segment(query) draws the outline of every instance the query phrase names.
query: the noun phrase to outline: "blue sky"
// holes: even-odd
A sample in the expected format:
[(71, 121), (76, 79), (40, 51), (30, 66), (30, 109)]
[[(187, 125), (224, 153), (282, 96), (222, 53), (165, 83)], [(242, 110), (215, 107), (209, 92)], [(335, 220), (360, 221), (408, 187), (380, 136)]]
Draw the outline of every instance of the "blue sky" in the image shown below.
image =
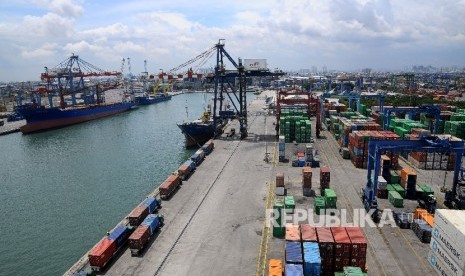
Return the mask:
[(284, 0), (186, 1), (182, 0), (152, 1), (27, 0), (0, 2), (0, 81), (15, 81), (38, 80), (44, 66), (53, 67), (72, 53), (77, 54), (85, 60), (105, 70), (119, 70), (122, 58), (131, 57), (133, 73), (143, 72), (143, 61), (147, 60), (149, 72), (153, 73), (175, 67), (211, 47), (221, 38), (226, 39), (226, 49), (235, 58), (267, 58), (270, 69), (277, 67), (287, 70), (325, 66), (329, 69), (350, 71), (368, 67), (377, 70), (401, 70), (410, 65), (465, 66), (465, 0), (431, 0), (427, 1), (411, 0)]

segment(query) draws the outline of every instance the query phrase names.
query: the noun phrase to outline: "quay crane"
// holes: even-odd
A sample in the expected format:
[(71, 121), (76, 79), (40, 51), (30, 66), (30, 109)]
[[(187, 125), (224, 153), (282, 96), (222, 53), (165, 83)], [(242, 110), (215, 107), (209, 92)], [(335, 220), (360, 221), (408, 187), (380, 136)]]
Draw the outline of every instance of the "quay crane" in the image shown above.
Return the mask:
[(439, 107), (434, 105), (422, 105), (424, 106), (416, 107), (385, 107), (384, 110), (385, 115), (382, 127), (385, 130), (389, 129), (388, 128), (390, 123), (391, 113), (396, 112), (403, 112), (412, 114), (419, 113), (426, 113), (435, 118), (434, 130), (432, 126), (429, 126), (430, 130), (435, 134), (438, 134), (440, 119), (440, 115), (441, 111)]
[[(96, 84), (90, 85), (85, 84), (84, 78), (99, 78), (104, 80), (103, 83), (104, 89), (114, 88), (119, 84), (115, 81), (111, 82), (108, 78), (121, 76), (121, 72), (113, 71), (105, 71), (81, 59), (76, 55), (72, 54), (71, 57), (63, 61), (53, 68), (50, 69), (45, 66), (45, 73), (41, 73), (41, 80), (46, 82), (46, 89), (49, 101), (50, 108), (53, 108), (53, 97), (57, 90), (60, 97), (60, 107), (65, 109), (66, 105), (64, 98), (64, 94), (71, 94), (72, 106), (77, 106), (76, 93), (81, 92), (83, 93), (83, 98), (86, 105), (103, 102), (104, 100), (99, 93), (103, 92), (98, 89), (99, 83), (98, 79)], [(96, 101), (94, 98), (96, 95)]]
[[(364, 189), (361, 190), (362, 201), (367, 212), (373, 211), (372, 217), (375, 222), (380, 220), (377, 201), (376, 199), (378, 179), (381, 163), (381, 155), (387, 152), (417, 152), (440, 153), (454, 153), (456, 157), (455, 162), (453, 181), (451, 189), (442, 189), (445, 194), (445, 205), (455, 209), (465, 209), (465, 184), (461, 183), (459, 176), (462, 166), (462, 157), (465, 153), (465, 142), (462, 140), (457, 141), (452, 139), (442, 139), (435, 136), (429, 137), (422, 137), (418, 140), (390, 140), (370, 141), (368, 145), (369, 149), (368, 155), (367, 178), (367, 183)], [(374, 177), (372, 182), (372, 171), (374, 171)]]

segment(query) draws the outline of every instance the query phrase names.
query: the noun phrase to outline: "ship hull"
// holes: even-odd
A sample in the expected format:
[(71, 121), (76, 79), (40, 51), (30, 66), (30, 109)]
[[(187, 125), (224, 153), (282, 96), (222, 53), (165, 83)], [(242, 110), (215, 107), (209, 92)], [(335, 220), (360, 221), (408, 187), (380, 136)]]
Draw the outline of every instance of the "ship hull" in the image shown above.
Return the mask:
[(120, 103), (116, 104), (95, 106), (91, 106), (83, 108), (57, 109), (40, 109), (33, 111), (28, 111), (25, 115), (27, 124), (20, 128), (21, 132), (25, 134), (59, 128), (105, 117), (110, 116), (130, 110), (134, 105), (134, 103)]
[(166, 101), (171, 100), (171, 95), (167, 96), (160, 96), (152, 98), (144, 97), (136, 97), (136, 104), (139, 105), (149, 105), (157, 103)]
[(185, 146), (188, 147), (200, 146), (210, 139), (214, 137), (215, 133), (214, 129), (212, 124), (199, 124), (190, 123), (186, 124), (178, 125), (185, 137)]

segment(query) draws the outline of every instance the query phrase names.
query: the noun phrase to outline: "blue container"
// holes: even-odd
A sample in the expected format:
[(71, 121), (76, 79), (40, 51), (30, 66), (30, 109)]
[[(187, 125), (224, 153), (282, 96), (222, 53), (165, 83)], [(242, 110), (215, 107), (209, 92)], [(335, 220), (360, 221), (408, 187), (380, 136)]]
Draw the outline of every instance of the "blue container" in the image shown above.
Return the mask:
[(129, 230), (127, 226), (121, 225), (119, 225), (113, 229), (109, 234), (107, 238), (110, 240), (113, 240), (115, 243), (117, 248), (119, 248), (126, 242), (129, 235)]
[(202, 159), (200, 155), (196, 153), (192, 155), (190, 159), (197, 165), (199, 165), (201, 163)]
[(319, 248), (318, 243), (312, 242), (303, 242), (303, 256), (304, 262), (303, 266), (304, 270), (304, 274), (305, 276), (309, 276), (320, 275), (321, 273), (321, 260)]
[(286, 263), (297, 264), (303, 264), (301, 243), (299, 242), (286, 241), (286, 249), (285, 247), (286, 255)]
[(303, 268), (301, 264), (286, 264), (285, 269), (285, 276), (302, 276), (304, 275), (303, 270)]
[(194, 170), (196, 166), (194, 162), (191, 160), (186, 160), (188, 161), (184, 162), (184, 165), (188, 166), (192, 172)]
[(285, 151), (285, 143), (279, 143), (279, 151)]
[(140, 204), (143, 206), (147, 206), (149, 210), (149, 213), (153, 213), (157, 208), (159, 205), (159, 203), (156, 198), (152, 197), (148, 197)]
[(141, 225), (148, 227), (150, 230), (152, 236), (157, 230), (161, 223), (160, 224), (160, 219), (158, 215), (154, 214), (149, 214), (146, 218), (141, 224)]

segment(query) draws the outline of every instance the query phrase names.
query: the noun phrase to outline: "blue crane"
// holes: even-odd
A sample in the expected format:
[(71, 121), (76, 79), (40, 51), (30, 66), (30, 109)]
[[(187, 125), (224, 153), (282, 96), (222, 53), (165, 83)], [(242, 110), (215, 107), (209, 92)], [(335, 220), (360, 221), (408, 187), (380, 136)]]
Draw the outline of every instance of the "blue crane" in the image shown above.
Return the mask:
[(382, 126), (384, 130), (387, 130), (389, 127), (391, 117), (391, 113), (396, 112), (403, 112), (411, 114), (420, 113), (426, 113), (435, 118), (434, 130), (431, 125), (429, 128), (435, 133), (433, 134), (438, 134), (440, 118), (440, 115), (441, 111), (439, 107), (434, 105), (423, 105), (425, 106), (415, 107), (385, 107), (384, 110), (385, 117), (384, 118), (383, 124)]
[[(445, 191), (445, 205), (450, 206), (456, 209), (465, 209), (465, 194), (462, 193), (462, 188), (459, 177), (462, 163), (462, 157), (465, 153), (465, 144), (463, 140), (441, 139), (435, 136), (430, 137), (422, 137), (418, 140), (390, 140), (370, 141), (368, 145), (369, 149), (368, 155), (367, 178), (367, 182), (366, 186), (362, 191), (362, 199), (365, 208), (368, 212), (373, 210), (372, 217), (375, 222), (379, 221), (378, 207), (376, 198), (378, 178), (381, 164), (381, 156), (387, 152), (417, 152), (440, 153), (454, 153), (456, 157), (454, 171), (452, 189)], [(374, 171), (374, 176), (372, 181), (372, 171)]]

